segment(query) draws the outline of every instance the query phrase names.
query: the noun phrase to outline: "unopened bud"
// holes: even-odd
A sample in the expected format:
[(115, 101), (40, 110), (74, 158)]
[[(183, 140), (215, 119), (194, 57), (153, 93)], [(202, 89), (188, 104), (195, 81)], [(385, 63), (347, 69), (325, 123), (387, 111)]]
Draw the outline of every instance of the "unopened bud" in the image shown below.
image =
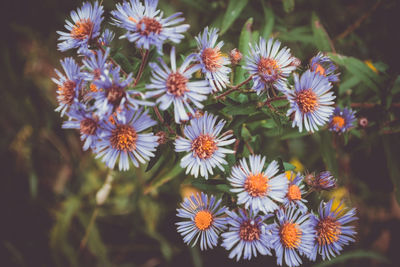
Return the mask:
[(109, 183), (105, 183), (96, 194), (96, 202), (98, 206), (99, 206), (103, 205), (106, 200), (107, 199), (111, 189), (111, 184)]
[(292, 66), (296, 67), (296, 68), (300, 66), (301, 64), (301, 60), (295, 57), (291, 57), (292, 61), (290, 64)]
[(243, 56), (241, 52), (236, 48), (234, 48), (234, 49), (230, 51), (229, 57), (232, 65), (237, 65), (241, 60)]
[(158, 142), (160, 144), (165, 144), (167, 140), (167, 136), (165, 132), (164, 131), (160, 131), (156, 133), (157, 134), (155, 135), (159, 137)]
[(363, 117), (359, 119), (359, 125), (364, 128), (368, 126), (368, 119), (365, 117)]

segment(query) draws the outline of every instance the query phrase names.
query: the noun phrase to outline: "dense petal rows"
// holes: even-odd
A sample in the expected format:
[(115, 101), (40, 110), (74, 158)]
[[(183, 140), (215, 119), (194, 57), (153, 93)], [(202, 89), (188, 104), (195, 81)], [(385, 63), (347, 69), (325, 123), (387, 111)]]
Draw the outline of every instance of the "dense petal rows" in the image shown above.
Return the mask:
[[(130, 0), (116, 5), (116, 10), (112, 11), (112, 24), (124, 29), (125, 33), (121, 37), (133, 43), (144, 56), (136, 75), (129, 73), (115, 62), (111, 47), (115, 34), (109, 29), (102, 30), (103, 8), (98, 2), (86, 3), (71, 14), (71, 20), (66, 21), (67, 32), (60, 32), (58, 50), (63, 51), (76, 48), (81, 62), (69, 57), (61, 61), (63, 72), (55, 70), (58, 77), (53, 79), (57, 86), (58, 111), (69, 119), (63, 123), (63, 128), (79, 130), (84, 150), (90, 150), (111, 169), (129, 170), (131, 165), (138, 167), (153, 158), (160, 143), (173, 141), (176, 154), (181, 157), (180, 166), (186, 170), (186, 174), (207, 179), (216, 174), (220, 177), (209, 182), (224, 192), (225, 199), (201, 193), (184, 199), (176, 214), (182, 221), (176, 222), (177, 229), (186, 244), (199, 245), (202, 250), (215, 248), (222, 239), (221, 246), (229, 251), (229, 258), (249, 260), (260, 255), (276, 255), (278, 265), (297, 266), (302, 264), (302, 256), (314, 261), (319, 254), (325, 260), (339, 255), (344, 246), (354, 242), (355, 231), (353, 226), (348, 224), (357, 219), (355, 209), (345, 209), (343, 203), (333, 209), (333, 201), (322, 202), (316, 215), (308, 208), (306, 196), (313, 191), (332, 190), (336, 185), (336, 180), (328, 170), (317, 175), (297, 173), (293, 180), (286, 178), (282, 161), (273, 160), (266, 166), (266, 156), (253, 154), (246, 140), (237, 140), (233, 134), (238, 128), (225, 129), (226, 119), (230, 120), (230, 128), (235, 118), (223, 110), (227, 103), (217, 103), (222, 97), (248, 83), (261, 101), (270, 101), (262, 93), (280, 94), (279, 99), (286, 98), (290, 106), (287, 112), (293, 126), (313, 132), (328, 123), (328, 129), (337, 133), (347, 132), (354, 125), (355, 112), (346, 108), (333, 107), (335, 98), (331, 83), (339, 80), (336, 67), (327, 55), (319, 53), (311, 59), (309, 69), (301, 75), (294, 74), (294, 89), (289, 84), (290, 76), (300, 63), (292, 55), (289, 48), (282, 47), (278, 40), (260, 38), (259, 42), (250, 46), (244, 67), (248, 72), (248, 77), (243, 83), (236, 86), (230, 85), (231, 65), (236, 66), (243, 55), (235, 48), (229, 53), (230, 59), (222, 50), (224, 42), (218, 40), (218, 29), (206, 27), (196, 38), (197, 50), (184, 57), (177, 56), (175, 46), (171, 48), (168, 66), (162, 56), (155, 62), (149, 63), (151, 77), (145, 83), (139, 83), (151, 51), (155, 47), (161, 56), (164, 42), (180, 43), (189, 27), (177, 13), (165, 18), (157, 6), (158, 0)], [(152, 119), (152, 108), (159, 121), (170, 131), (153, 134), (158, 122)], [(212, 103), (214, 107), (221, 107), (222, 119), (210, 113), (204, 103)], [(252, 154), (237, 161), (242, 151), (237, 148), (245, 142)], [(224, 90), (231, 87), (226, 93), (213, 97), (214, 93)], [(159, 112), (157, 106), (164, 112), (162, 116)]]

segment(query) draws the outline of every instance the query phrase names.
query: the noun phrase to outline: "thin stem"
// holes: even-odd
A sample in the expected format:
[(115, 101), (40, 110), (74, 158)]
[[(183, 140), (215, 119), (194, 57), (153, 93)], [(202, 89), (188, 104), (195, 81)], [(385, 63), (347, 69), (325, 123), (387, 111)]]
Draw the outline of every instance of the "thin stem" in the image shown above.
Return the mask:
[(262, 105), (262, 106), (266, 105), (271, 108), (272, 106), (269, 104), (274, 101), (283, 100), (287, 99), (287, 97), (285, 96), (275, 96), (277, 97), (270, 98), (265, 101)]
[(149, 54), (149, 50), (145, 50), (147, 51), (143, 54), (142, 59), (142, 61), (137, 75), (135, 79), (135, 81), (133, 85), (133, 87), (135, 87), (139, 81), (142, 75), (145, 65), (146, 65)]
[(93, 212), (91, 217), (83, 239), (81, 240), (80, 245), (80, 249), (78, 250), (83, 251), (85, 249), (89, 236), (91, 230), (93, 226), (95, 221), (98, 214), (99, 208), (97, 205)]
[(304, 199), (313, 192), (314, 192), (314, 189), (311, 188), (311, 190), (310, 188), (302, 198)]
[[(352, 103), (349, 105), (353, 108), (374, 108), (382, 104), (374, 103)], [(391, 107), (396, 107), (396, 108), (400, 107), (400, 103), (393, 103), (392, 102)]]
[(161, 123), (165, 125), (170, 133), (171, 134), (177, 135), (176, 134), (176, 132), (171, 128), (169, 124), (165, 123), (165, 121), (160, 113), (160, 112), (157, 106), (154, 106), (154, 110), (158, 119)]
[(237, 88), (239, 88), (250, 81), (252, 79), (253, 75), (250, 75), (246, 80), (242, 82), (235, 86), (230, 87), (233, 88), (239, 89)]
[(246, 141), (245, 140), (245, 144), (247, 148), (252, 155), (254, 155), (254, 151), (251, 147), (249, 143)]
[(217, 100), (220, 99), (225, 96), (235, 91), (239, 90), (240, 87), (246, 84), (252, 79), (253, 75), (250, 75), (246, 80), (242, 82), (237, 85), (233, 86), (230, 87), (232, 88), (228, 90), (221, 94), (217, 96), (216, 97)]

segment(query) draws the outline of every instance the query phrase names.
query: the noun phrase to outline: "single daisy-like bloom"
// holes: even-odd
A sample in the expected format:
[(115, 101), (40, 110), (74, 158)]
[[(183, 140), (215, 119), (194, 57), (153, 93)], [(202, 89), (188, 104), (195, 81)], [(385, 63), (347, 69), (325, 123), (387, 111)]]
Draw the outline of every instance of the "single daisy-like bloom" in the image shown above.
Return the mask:
[(311, 71), (315, 72), (323, 76), (326, 76), (330, 82), (338, 82), (340, 73), (334, 73), (337, 69), (336, 65), (334, 65), (331, 59), (327, 56), (320, 52), (317, 55), (310, 60), (310, 67)]
[(61, 111), (61, 115), (62, 117), (69, 107), (74, 103), (78, 102), (78, 96), (79, 92), (83, 85), (83, 75), (80, 70), (80, 68), (73, 58), (66, 58), (60, 61), (62, 66), (64, 70), (65, 76), (59, 71), (56, 68), (55, 71), (59, 78), (52, 78), (53, 82), (57, 84), (58, 88), (57, 93), (57, 98), (59, 105), (56, 109), (56, 111)]
[(264, 172), (264, 166), (266, 158), (259, 155), (250, 155), (249, 157), (250, 169), (245, 158), (241, 159), (239, 165), (232, 167), (231, 176), (227, 178), (230, 182), (233, 188), (231, 191), (238, 194), (238, 204), (245, 204), (246, 209), (251, 208), (252, 210), (259, 211), (266, 213), (272, 212), (278, 208), (278, 203), (283, 203), (288, 187), (288, 181), (284, 173), (278, 175), (279, 169), (277, 161), (272, 161)]
[(217, 44), (218, 33), (218, 29), (212, 29), (208, 30), (207, 26), (202, 34), (201, 32), (195, 39), (196, 39), (199, 51), (196, 55), (196, 57), (200, 64), (202, 73), (204, 73), (206, 78), (209, 82), (214, 91), (222, 91), (230, 81), (228, 75), (231, 71), (230, 67), (224, 66), (230, 64), (229, 58), (221, 53), (221, 49), (224, 43), (225, 42), (221, 41)]
[(253, 256), (256, 257), (258, 253), (262, 255), (271, 255), (271, 227), (263, 222), (273, 215), (267, 215), (261, 216), (252, 210), (246, 211), (240, 209), (238, 214), (231, 211), (227, 211), (228, 216), (229, 230), (222, 234), (223, 242), (221, 246), (230, 251), (229, 258), (233, 258), (236, 257), (237, 262), (243, 255), (243, 259), (250, 260)]
[(302, 262), (300, 255), (308, 256), (312, 253), (314, 238), (315, 240), (315, 233), (310, 220), (310, 214), (302, 214), (299, 209), (289, 208), (284, 210), (280, 208), (277, 214), (277, 221), (276, 221), (272, 231), (273, 241), (273, 245), (277, 258), (277, 264), (281, 266), (284, 258), (286, 265), (290, 267), (295, 266), (299, 266)]
[(213, 174), (213, 168), (217, 167), (222, 171), (224, 171), (222, 164), (227, 164), (227, 162), (224, 158), (226, 153), (234, 153), (234, 151), (223, 147), (235, 142), (235, 138), (229, 139), (233, 136), (229, 131), (219, 135), (225, 124), (225, 120), (220, 120), (217, 124), (217, 117), (206, 112), (201, 118), (195, 118), (190, 121), (190, 125), (186, 125), (184, 129), (185, 138), (178, 136), (175, 141), (175, 152), (190, 152), (185, 156), (183, 157), (180, 164), (182, 168), (186, 168), (186, 174), (189, 173), (197, 178), (198, 174), (208, 180), (208, 174)]
[(221, 199), (217, 200), (214, 196), (209, 197), (202, 192), (201, 195), (197, 194), (185, 199), (181, 204), (181, 208), (177, 209), (177, 216), (182, 218), (189, 219), (185, 221), (176, 223), (177, 227), (177, 230), (183, 237), (184, 242), (188, 244), (192, 243), (194, 247), (199, 240), (201, 250), (211, 249), (217, 245), (219, 233), (226, 228), (227, 219), (224, 215), (227, 208), (224, 206), (220, 207)]
[(305, 181), (313, 190), (318, 191), (324, 190), (328, 191), (334, 189), (336, 186), (336, 180), (329, 171), (324, 171), (317, 175), (313, 173), (307, 174), (305, 180)]
[(294, 112), (292, 127), (298, 126), (300, 133), (303, 129), (303, 124), (307, 131), (313, 132), (318, 130), (318, 126), (324, 125), (329, 119), (335, 108), (330, 105), (333, 105), (335, 97), (331, 91), (332, 85), (327, 78), (309, 70), (305, 71), (299, 80), (298, 74), (294, 74), (294, 78), (295, 86), (294, 90), (287, 89), (283, 90), (290, 103), (290, 107), (287, 113), (287, 116), (291, 116)]
[(278, 90), (282, 90), (286, 88), (287, 77), (297, 68), (291, 65), (293, 59), (291, 56), (290, 49), (286, 47), (280, 48), (281, 44), (279, 40), (274, 41), (271, 37), (267, 44), (264, 38), (260, 38), (259, 44), (255, 44), (254, 47), (250, 45), (250, 55), (246, 57), (247, 61), (245, 67), (253, 77), (252, 79), (254, 83), (252, 89), (256, 90), (257, 94), (260, 94), (269, 88), (273, 87)]
[(150, 49), (151, 46), (156, 46), (160, 54), (162, 54), (162, 46), (165, 41), (169, 40), (175, 43), (179, 43), (184, 37), (183, 33), (189, 28), (188, 24), (177, 25), (185, 19), (179, 17), (182, 13), (176, 13), (166, 18), (163, 18), (163, 12), (157, 9), (158, 0), (144, 0), (144, 5), (138, 0), (131, 0), (128, 2), (125, 1), (121, 4), (116, 4), (116, 10), (111, 12), (115, 25), (125, 29), (128, 31), (120, 38), (126, 38), (131, 42), (135, 42), (138, 48)]
[(343, 133), (351, 128), (356, 120), (355, 116), (355, 112), (352, 110), (344, 107), (342, 111), (339, 107), (336, 107), (333, 112), (329, 120), (329, 130), (332, 131), (339, 133)]
[(60, 36), (58, 40), (61, 41), (58, 45), (58, 49), (63, 52), (70, 49), (74, 48), (87, 47), (89, 42), (90, 41), (96, 39), (100, 34), (100, 25), (103, 19), (102, 15), (103, 13), (103, 7), (96, 1), (93, 5), (88, 2), (83, 3), (82, 8), (76, 10), (78, 11), (72, 11), (70, 15), (73, 22), (66, 20), (65, 28), (67, 29), (67, 32), (56, 31)]
[(150, 157), (154, 157), (153, 153), (158, 145), (158, 139), (160, 138), (152, 133), (139, 133), (152, 126), (156, 125), (156, 122), (147, 115), (147, 111), (143, 111), (142, 109), (138, 109), (137, 111), (127, 110), (123, 112), (124, 116), (115, 116), (111, 122), (107, 120), (104, 124), (104, 128), (100, 137), (101, 139), (97, 142), (95, 152), (97, 154), (96, 158), (102, 158), (102, 160), (109, 168), (113, 169), (118, 159), (119, 161), (119, 170), (128, 170), (130, 161), (132, 162), (135, 167), (139, 167), (139, 162), (144, 163), (150, 160)]
[(69, 120), (63, 123), (62, 128), (69, 129), (78, 129), (80, 132), (80, 138), (84, 143), (83, 150), (87, 151), (86, 150), (95, 146), (100, 134), (101, 130), (100, 122), (98, 117), (88, 110), (84, 105), (80, 103), (76, 103), (68, 112)]
[(99, 41), (100, 45), (105, 46), (110, 46), (110, 45), (113, 40), (115, 36), (115, 33), (108, 29), (104, 29), (106, 30), (104, 31), (99, 39)]
[(297, 209), (297, 208), (303, 213), (305, 213), (309, 210), (305, 204), (308, 201), (302, 197), (305, 193), (304, 189), (303, 178), (301, 174), (297, 174), (295, 178), (294, 179), (290, 181), (286, 195), (283, 203), (286, 208), (293, 207), (291, 208)]
[[(86, 68), (86, 71), (84, 71), (84, 75), (85, 75), (84, 79), (87, 81), (91, 81), (100, 80), (101, 76), (101, 75), (105, 75), (107, 69), (110, 69), (111, 65), (111, 64), (107, 63), (107, 59), (109, 55), (109, 49), (107, 48), (104, 54), (101, 50), (90, 51), (92, 52), (86, 58), (82, 60), (82, 62)], [(96, 91), (93, 88), (94, 84), (90, 86), (92, 87), (92, 91)]]
[(152, 105), (152, 103), (150, 102), (139, 100), (136, 97), (143, 94), (135, 90), (126, 90), (128, 86), (133, 80), (131, 72), (125, 79), (120, 76), (120, 68), (119, 66), (113, 69), (105, 69), (103, 74), (100, 75), (100, 79), (93, 80), (92, 84), (98, 89), (103, 89), (90, 93), (90, 96), (95, 100), (94, 107), (100, 117), (107, 116), (111, 115), (114, 112), (123, 110), (129, 106), (134, 109), (138, 109), (140, 105)]
[(175, 122), (187, 121), (189, 118), (188, 113), (194, 114), (195, 112), (191, 105), (193, 105), (200, 109), (204, 108), (200, 101), (205, 100), (212, 89), (209, 85), (208, 81), (204, 80), (198, 81), (189, 81), (193, 73), (200, 69), (201, 65), (198, 65), (188, 68), (189, 64), (193, 61), (194, 57), (189, 55), (178, 69), (176, 65), (175, 47), (173, 47), (170, 54), (171, 64), (171, 69), (167, 66), (163, 60), (159, 58), (160, 66), (154, 62), (149, 64), (152, 70), (152, 74), (151, 83), (145, 86), (149, 91), (145, 94), (146, 98), (151, 97), (158, 96), (156, 103), (160, 103), (160, 109), (167, 110), (172, 103), (174, 107), (174, 112)]
[(312, 225), (316, 232), (316, 238), (314, 238), (314, 243), (313, 252), (309, 259), (316, 260), (317, 252), (321, 255), (323, 260), (330, 259), (337, 256), (343, 248), (343, 246), (347, 245), (351, 242), (355, 242), (354, 237), (356, 233), (353, 226), (345, 225), (358, 219), (356, 216), (356, 209), (354, 208), (349, 210), (345, 209), (343, 204), (341, 202), (334, 210), (332, 207), (333, 199), (327, 203), (321, 202), (318, 213), (318, 215), (313, 215), (311, 218)]

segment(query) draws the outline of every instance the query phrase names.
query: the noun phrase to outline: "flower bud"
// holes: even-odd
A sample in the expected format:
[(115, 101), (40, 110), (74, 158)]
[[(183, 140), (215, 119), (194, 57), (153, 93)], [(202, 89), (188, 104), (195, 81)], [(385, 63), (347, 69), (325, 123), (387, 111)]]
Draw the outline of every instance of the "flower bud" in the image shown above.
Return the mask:
[(367, 118), (365, 117), (363, 117), (359, 119), (359, 125), (364, 128), (368, 126), (368, 122), (369, 123)]
[(157, 134), (155, 135), (159, 137), (158, 142), (160, 144), (165, 144), (167, 140), (167, 136), (165, 132), (164, 131), (160, 131), (156, 133)]
[(236, 48), (234, 48), (234, 49), (230, 51), (229, 57), (232, 65), (237, 65), (241, 60), (243, 56), (241, 52)]

